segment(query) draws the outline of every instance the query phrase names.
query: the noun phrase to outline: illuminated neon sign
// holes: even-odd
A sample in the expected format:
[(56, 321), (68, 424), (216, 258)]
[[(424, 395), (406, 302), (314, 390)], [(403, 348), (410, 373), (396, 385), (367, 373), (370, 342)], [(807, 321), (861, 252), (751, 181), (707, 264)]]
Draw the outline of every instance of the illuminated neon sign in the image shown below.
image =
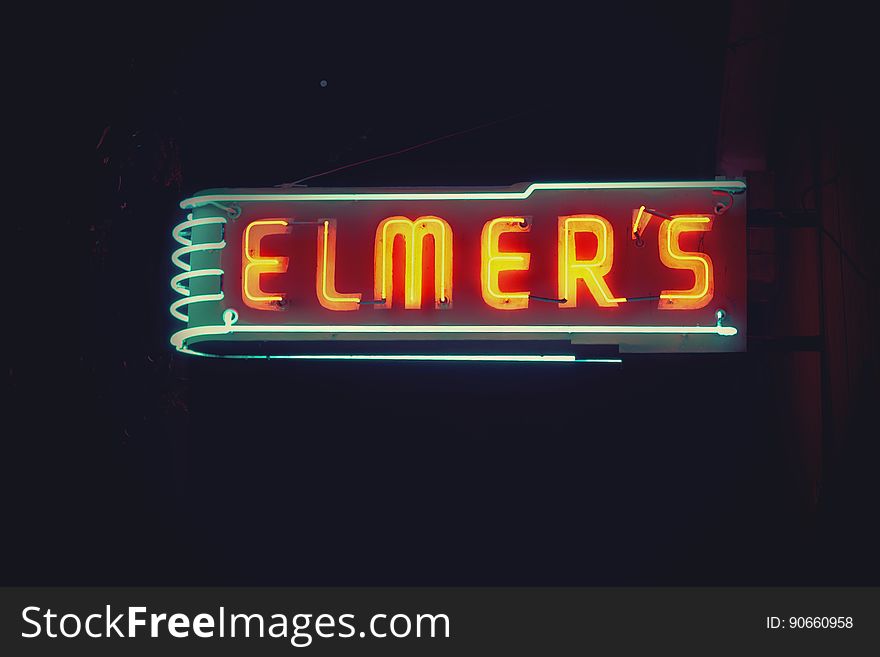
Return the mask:
[[(455, 340), (547, 340), (582, 345), (614, 345), (621, 351), (742, 351), (745, 347), (745, 184), (738, 182), (542, 183), (494, 189), (256, 190), (208, 190), (180, 203), (187, 217), (172, 232), (179, 245), (171, 259), (179, 271), (170, 284), (179, 297), (171, 303), (171, 315), (181, 323), (170, 342), (184, 353), (230, 357), (264, 356), (309, 359), (325, 356), (303, 352), (301, 346), (356, 341), (376, 344), (375, 353), (349, 354), (336, 350), (325, 357), (361, 359), (383, 358), (381, 346), (406, 340), (411, 344)], [(488, 360), (568, 362), (573, 356), (513, 354), (484, 356)], [(388, 354), (389, 358), (481, 359), (461, 354), (427, 356), (414, 346), (410, 353)]]

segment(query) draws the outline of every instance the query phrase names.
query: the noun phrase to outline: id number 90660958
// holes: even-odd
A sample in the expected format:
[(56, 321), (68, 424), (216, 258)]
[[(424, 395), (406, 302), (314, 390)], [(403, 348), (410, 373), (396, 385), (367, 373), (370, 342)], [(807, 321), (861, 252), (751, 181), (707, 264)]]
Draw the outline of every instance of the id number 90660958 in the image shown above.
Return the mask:
[(839, 616), (835, 617), (819, 616), (792, 616), (787, 619), (774, 616), (766, 616), (766, 629), (851, 629), (855, 626), (852, 616)]

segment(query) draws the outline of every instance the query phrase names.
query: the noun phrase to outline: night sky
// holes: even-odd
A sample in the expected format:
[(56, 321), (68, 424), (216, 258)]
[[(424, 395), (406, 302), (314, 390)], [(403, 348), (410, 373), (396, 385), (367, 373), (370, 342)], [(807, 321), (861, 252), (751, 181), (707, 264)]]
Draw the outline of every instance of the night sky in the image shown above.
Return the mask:
[[(452, 364), (251, 363), (199, 360), (172, 353), (170, 230), (182, 217), (177, 202), (203, 188), (278, 185), (457, 133), (412, 151), (313, 179), (314, 186), (506, 185), (518, 182), (713, 179), (728, 27), (727, 3), (685, 4), (585, 3), (576, 15), (560, 7), (479, 9), (438, 4), (356, 9), (313, 3), (107, 6), (52, 14), (42, 42), (22, 48), (13, 80), (41, 104), (36, 123), (72, 139), (82, 158), (73, 170), (54, 157), (51, 143), (28, 149), (40, 185), (57, 190), (76, 180), (74, 202), (52, 204), (53, 300), (49, 315), (78, 319), (63, 332), (46, 323), (27, 335), (46, 339), (41, 353), (13, 348), (9, 360), (10, 434), (5, 465), (15, 473), (3, 549), (9, 551), (2, 584), (795, 584), (863, 582), (870, 562), (862, 528), (867, 502), (852, 491), (828, 517), (807, 518), (792, 483), (798, 469), (790, 421), (773, 410), (781, 394), (762, 354), (632, 356), (622, 368)], [(376, 411), (385, 395), (410, 396), (411, 404), (388, 416)], [(27, 67), (54, 72), (52, 88)], [(688, 400), (684, 413), (669, 410), (682, 397)], [(11, 127), (27, 146), (33, 134)], [(17, 240), (31, 235), (19, 224)]]

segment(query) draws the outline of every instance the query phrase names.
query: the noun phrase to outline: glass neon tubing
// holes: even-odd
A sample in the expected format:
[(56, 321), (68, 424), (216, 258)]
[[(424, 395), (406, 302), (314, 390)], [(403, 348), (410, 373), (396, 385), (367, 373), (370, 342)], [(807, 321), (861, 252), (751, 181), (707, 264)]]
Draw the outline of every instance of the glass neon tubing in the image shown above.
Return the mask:
[(225, 270), (217, 268), (211, 268), (209, 269), (203, 269), (186, 271), (176, 275), (172, 278), (170, 282), (172, 290), (184, 296), (190, 296), (191, 293), (189, 289), (181, 284), (184, 281), (192, 278), (204, 276), (211, 276), (213, 275), (222, 276)]
[(521, 200), (529, 198), (533, 192), (540, 190), (643, 189), (710, 189), (743, 190), (747, 187), (743, 181), (693, 181), (691, 182), (627, 182), (593, 183), (586, 182), (574, 183), (532, 183), (524, 191), (468, 192), (366, 192), (299, 194), (212, 194), (188, 198), (181, 202), (180, 207), (186, 210), (218, 202), (281, 201), (297, 201), (301, 202), (330, 201), (448, 200)]
[(489, 362), (546, 363), (575, 363), (622, 364), (622, 358), (578, 358), (573, 355), (502, 355), (468, 354), (464, 355), (438, 354), (305, 354), (283, 355), (232, 355), (212, 354), (185, 348), (180, 350), (183, 353), (213, 358), (228, 359), (296, 360), (315, 361), (333, 360), (342, 361), (384, 361)]
[(231, 321), (223, 325), (207, 326), (184, 329), (171, 336), (171, 343), (178, 349), (185, 349), (185, 341), (197, 337), (238, 333), (260, 333), (309, 334), (320, 333), (371, 334), (386, 334), (390, 335), (403, 333), (433, 335), (452, 334), (561, 334), (565, 335), (592, 334), (702, 334), (725, 336), (737, 335), (737, 328), (730, 326), (573, 326), (554, 325), (546, 326), (468, 325), (452, 326), (422, 325), (395, 326), (385, 325), (311, 325), (289, 326), (253, 325), (235, 326)]
[(169, 308), (171, 315), (176, 319), (184, 323), (188, 323), (188, 315), (179, 310), (185, 306), (198, 303), (221, 301), (224, 297), (222, 290), (214, 294), (192, 295), (189, 289), (182, 283), (193, 278), (207, 276), (220, 276), (224, 275), (224, 270), (217, 268), (205, 268), (193, 269), (190, 263), (183, 260), (183, 257), (198, 252), (221, 249), (226, 246), (225, 240), (199, 244), (193, 244), (191, 237), (186, 237), (183, 233), (197, 226), (214, 225), (227, 223), (225, 217), (217, 216), (193, 219), (192, 214), (188, 214), (186, 220), (175, 226), (172, 232), (173, 239), (183, 246), (173, 252), (171, 258), (173, 265), (184, 271), (172, 277), (170, 283), (173, 291), (184, 297), (173, 301)]

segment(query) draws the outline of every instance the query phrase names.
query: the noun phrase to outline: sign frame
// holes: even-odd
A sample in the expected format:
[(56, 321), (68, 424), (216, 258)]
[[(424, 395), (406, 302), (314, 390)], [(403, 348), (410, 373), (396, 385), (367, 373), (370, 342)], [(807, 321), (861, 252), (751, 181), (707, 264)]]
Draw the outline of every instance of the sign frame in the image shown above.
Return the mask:
[[(498, 360), (517, 360), (523, 362), (569, 362), (573, 360), (620, 361), (616, 359), (580, 359), (571, 355), (535, 354), (364, 354), (244, 353), (214, 353), (197, 346), (210, 341), (233, 342), (276, 341), (295, 342), (334, 341), (383, 342), (418, 341), (423, 343), (448, 340), (561, 341), (576, 345), (617, 345), (621, 352), (685, 352), (744, 351), (745, 341), (737, 326), (745, 326), (745, 294), (734, 318), (724, 309), (715, 310), (714, 322), (690, 325), (672, 322), (662, 325), (546, 324), (351, 324), (342, 312), (339, 323), (303, 324), (259, 324), (239, 323), (239, 310), (226, 306), (222, 280), (226, 272), (219, 257), (226, 247), (225, 227), (242, 213), (242, 205), (313, 202), (369, 204), (373, 202), (422, 201), (455, 202), (522, 201), (545, 192), (597, 190), (627, 190), (633, 192), (652, 190), (701, 190), (729, 198), (729, 204), (717, 203), (715, 211), (724, 221), (734, 220), (733, 206), (745, 232), (745, 182), (738, 180), (672, 182), (603, 182), (537, 183), (494, 188), (396, 188), (375, 190), (310, 188), (284, 189), (227, 189), (203, 191), (179, 203), (188, 216), (171, 231), (179, 246), (170, 259), (182, 271), (171, 278), (171, 289), (180, 296), (170, 304), (171, 316), (187, 325), (171, 335), (171, 343), (180, 353), (221, 358), (351, 359)], [(743, 289), (745, 285), (744, 247), (742, 257)], [(491, 207), (487, 207), (486, 221), (492, 217)]]

